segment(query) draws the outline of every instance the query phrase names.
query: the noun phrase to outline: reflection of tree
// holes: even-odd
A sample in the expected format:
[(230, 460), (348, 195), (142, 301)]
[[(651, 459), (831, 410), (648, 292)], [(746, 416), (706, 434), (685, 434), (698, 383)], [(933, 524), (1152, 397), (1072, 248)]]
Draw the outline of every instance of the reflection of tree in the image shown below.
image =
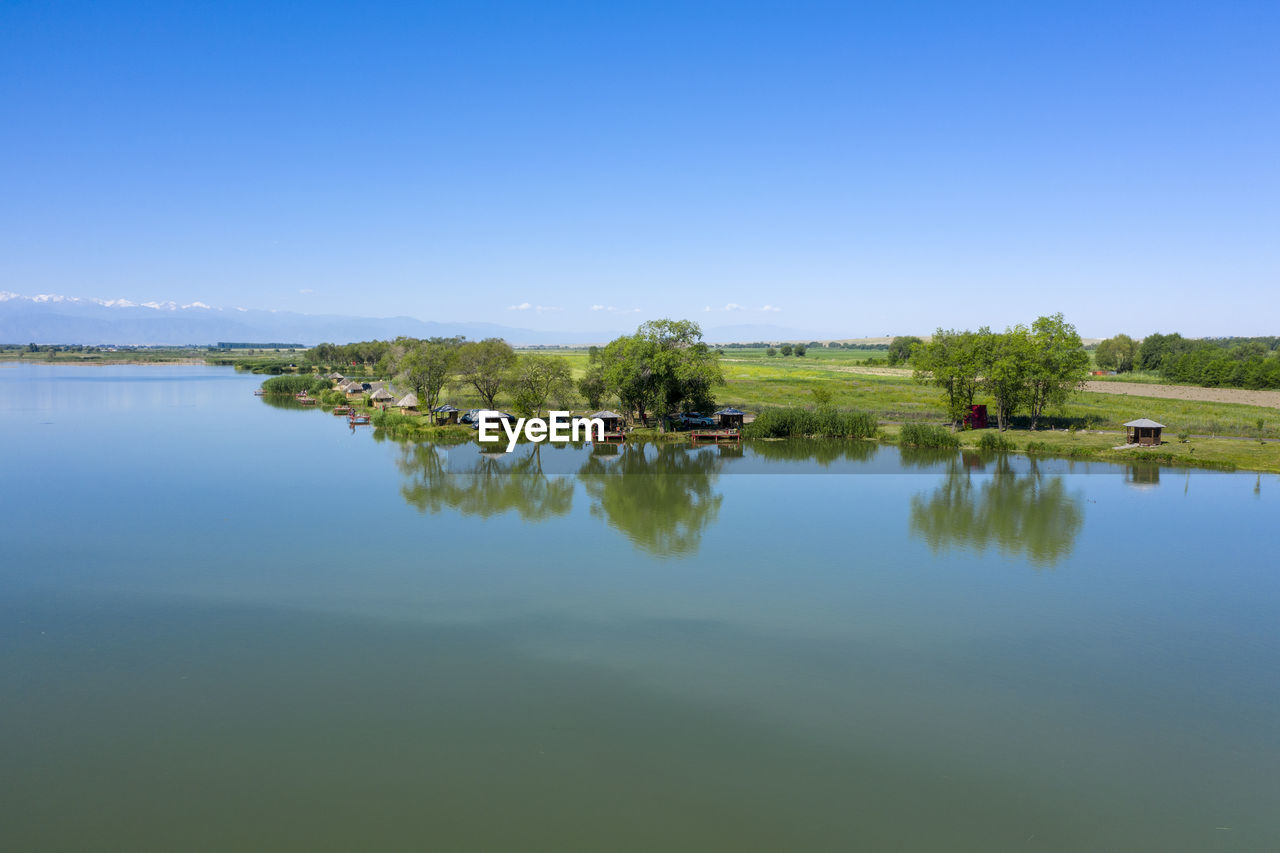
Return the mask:
[(752, 455), (763, 459), (793, 461), (813, 461), (824, 466), (843, 459), (852, 462), (866, 461), (875, 455), (879, 445), (871, 441), (855, 441), (834, 438), (822, 439), (791, 438), (779, 441), (755, 441), (751, 443)]
[(491, 516), (515, 510), (523, 520), (536, 521), (567, 514), (571, 510), (574, 486), (570, 478), (542, 474), (540, 445), (534, 443), (511, 454), (482, 454), (469, 469), (461, 471), (448, 471), (445, 455), (433, 444), (402, 444), (397, 466), (408, 479), (401, 489), (404, 500), (422, 512), (438, 513), (446, 507), (470, 515)]
[(918, 494), (911, 499), (910, 526), (912, 534), (926, 541), (934, 551), (953, 546), (976, 548), (979, 552), (994, 545), (1004, 552), (1025, 552), (1034, 563), (1053, 564), (1068, 555), (1083, 525), (1083, 510), (1080, 496), (1067, 493), (1062, 477), (1041, 475), (1033, 459), (1028, 473), (1017, 475), (1006, 457), (997, 457), (992, 476), (978, 478), (976, 485), (969, 472), (953, 459), (943, 482), (928, 498)]
[(591, 455), (578, 473), (588, 494), (595, 500), (591, 512), (628, 536), (637, 547), (660, 556), (676, 556), (697, 553), (703, 531), (717, 519), (723, 496), (713, 492), (713, 478), (723, 462), (717, 453), (669, 445), (646, 446), (639, 444), (627, 444), (615, 455)]
[(317, 406), (304, 404), (291, 394), (268, 394), (259, 398), (267, 405), (277, 409), (298, 410), (314, 410)]

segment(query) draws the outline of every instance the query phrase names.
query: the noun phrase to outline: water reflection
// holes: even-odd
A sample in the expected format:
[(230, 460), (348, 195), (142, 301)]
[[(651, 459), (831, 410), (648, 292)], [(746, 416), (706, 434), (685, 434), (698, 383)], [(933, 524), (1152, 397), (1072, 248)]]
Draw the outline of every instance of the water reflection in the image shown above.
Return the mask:
[(697, 552), (704, 531), (717, 519), (723, 499), (713, 488), (716, 476), (724, 462), (723, 447), (692, 450), (682, 446), (629, 444), (612, 453), (591, 454), (578, 473), (586, 491), (593, 500), (590, 512), (627, 536), (638, 548), (658, 556), (686, 556)]
[(1158, 486), (1160, 482), (1160, 465), (1151, 463), (1136, 463), (1128, 465), (1125, 471), (1125, 483), (1139, 489), (1145, 489)]
[(421, 512), (437, 513), (447, 508), (471, 515), (486, 517), (512, 511), (526, 521), (539, 521), (568, 514), (572, 506), (574, 486), (570, 477), (544, 475), (542, 468), (541, 444), (527, 445), (510, 454), (481, 453), (466, 469), (450, 469), (450, 458), (443, 448), (432, 444), (401, 444), (397, 466), (407, 479), (400, 491), (406, 501)]
[[(405, 479), (400, 491), (406, 501), (421, 512), (453, 511), (486, 517), (511, 512), (531, 522), (570, 514), (578, 481), (590, 502), (590, 514), (624, 535), (638, 549), (658, 557), (687, 557), (697, 553), (706, 532), (718, 521), (725, 496), (715, 488), (720, 475), (730, 466), (739, 471), (766, 471), (752, 460), (814, 462), (824, 467), (846, 460), (853, 470), (874, 459), (879, 448), (873, 443), (830, 441), (791, 441), (693, 448), (683, 445), (634, 443), (573, 448), (524, 443), (509, 454), (493, 447), (489, 453), (474, 447), (449, 448), (431, 443), (401, 445), (396, 463)], [(1024, 553), (1032, 562), (1052, 565), (1068, 555), (1083, 525), (1082, 498), (1068, 492), (1061, 476), (1044, 474), (1033, 459), (1015, 465), (1009, 457), (902, 449), (901, 466), (944, 472), (942, 484), (928, 494), (915, 495), (910, 502), (910, 531), (936, 551), (955, 546), (983, 550), (994, 546), (1007, 553)]]
[(952, 453), (948, 462), (944, 482), (930, 494), (912, 496), (910, 510), (910, 530), (912, 535), (924, 540), (936, 552), (950, 547), (971, 548), (981, 552), (995, 546), (1005, 553), (1024, 553), (1034, 564), (1054, 565), (1069, 554), (1083, 526), (1084, 513), (1081, 496), (1068, 492), (1061, 476), (1041, 474), (1034, 459), (1029, 460), (1029, 469), (1022, 473), (1017, 472), (1008, 457), (1002, 455), (989, 460), (991, 473), (979, 476)]
[[(875, 456), (880, 445), (870, 441), (852, 441), (841, 439), (788, 439), (775, 441), (758, 441), (751, 444), (752, 455), (763, 459), (802, 462), (815, 462), (822, 466), (827, 466), (839, 461), (863, 462)], [(741, 445), (737, 450), (741, 456)], [(724, 445), (723, 450), (730, 449)]]

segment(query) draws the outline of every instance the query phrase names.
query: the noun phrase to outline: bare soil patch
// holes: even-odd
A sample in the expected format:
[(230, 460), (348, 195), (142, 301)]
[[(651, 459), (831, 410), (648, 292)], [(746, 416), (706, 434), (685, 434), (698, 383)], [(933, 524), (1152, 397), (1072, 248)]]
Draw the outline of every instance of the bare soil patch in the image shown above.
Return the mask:
[(1280, 391), (1254, 390), (1227, 388), (1208, 388), (1195, 386), (1165, 385), (1121, 382), (1105, 382), (1091, 381), (1085, 383), (1084, 390), (1098, 393), (1207, 402), (1240, 404), (1280, 409)]

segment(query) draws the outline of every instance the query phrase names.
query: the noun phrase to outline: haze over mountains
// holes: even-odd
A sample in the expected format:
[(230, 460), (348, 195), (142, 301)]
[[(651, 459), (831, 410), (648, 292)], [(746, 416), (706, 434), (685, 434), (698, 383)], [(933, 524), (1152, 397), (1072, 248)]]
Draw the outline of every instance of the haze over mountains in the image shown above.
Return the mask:
[[(634, 330), (630, 328), (604, 332), (542, 331), (489, 323), (428, 321), (406, 316), (376, 318), (338, 315), (316, 315), (237, 308), (224, 309), (197, 302), (181, 305), (171, 301), (139, 303), (123, 300), (88, 299), (50, 294), (27, 296), (0, 290), (0, 344), (161, 345), (208, 345), (220, 342), (274, 342), (313, 345), (323, 341), (343, 343), (359, 340), (462, 335), (472, 340), (498, 336), (517, 346), (599, 344)], [(704, 328), (704, 338), (713, 343), (817, 339), (812, 332), (767, 324), (746, 324)]]

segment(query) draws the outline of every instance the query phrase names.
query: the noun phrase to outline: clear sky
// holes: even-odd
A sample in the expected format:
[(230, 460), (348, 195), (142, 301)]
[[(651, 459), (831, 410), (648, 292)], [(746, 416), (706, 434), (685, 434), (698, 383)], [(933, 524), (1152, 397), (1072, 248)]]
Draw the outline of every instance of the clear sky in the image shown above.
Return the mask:
[(0, 14), (0, 290), (95, 297), (499, 323), (542, 329), (616, 330), (655, 316), (693, 317), (708, 326), (763, 322), (841, 336), (923, 332), (942, 326), (1007, 325), (1061, 309), (1087, 336), (1179, 330), (1191, 334), (1280, 334), (1280, 2), (734, 3), (497, 3), (5, 2)]

